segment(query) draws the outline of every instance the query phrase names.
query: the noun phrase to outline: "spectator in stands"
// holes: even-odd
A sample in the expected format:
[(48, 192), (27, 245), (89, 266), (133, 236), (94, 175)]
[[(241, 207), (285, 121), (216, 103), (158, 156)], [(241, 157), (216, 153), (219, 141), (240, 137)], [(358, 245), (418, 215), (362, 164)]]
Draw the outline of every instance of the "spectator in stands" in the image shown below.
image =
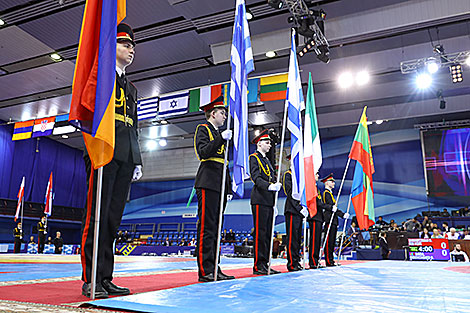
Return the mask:
[(422, 227), (428, 228), (428, 230), (432, 229), (432, 222), (428, 217), (426, 214), (423, 218)]
[(443, 222), (442, 225), (442, 231), (445, 233), (449, 232), (450, 230), (447, 222)]
[(435, 239), (436, 238), (445, 238), (440, 234), (440, 230), (438, 228), (434, 228), (433, 230), (433, 234), (432, 234), (431, 238)]
[(236, 240), (235, 235), (235, 234), (232, 229), (229, 229), (229, 231), (226, 236), (226, 241), (230, 242), (234, 242)]
[(163, 242), (163, 246), (171, 246), (171, 241), (170, 243), (169, 237), (166, 237), (165, 241)]
[(188, 245), (185, 239), (183, 238), (179, 244), (177, 245), (180, 246), (187, 246)]
[(123, 238), (123, 242), (128, 242), (130, 241), (130, 237), (128, 231), (126, 230), (123, 235), (122, 240)]
[(360, 233), (360, 229), (357, 226), (355, 222), (356, 221), (352, 221), (350, 226), (348, 229), (347, 234), (351, 243), (353, 250), (357, 250), (356, 249), (358, 242), (358, 238)]
[(196, 242), (195, 238), (191, 238), (191, 241), (189, 242), (189, 246), (196, 246)]
[(53, 244), (52, 240), (53, 239), (49, 236), (46, 242), (46, 244)]
[(445, 236), (447, 239), (452, 240), (458, 240), (460, 237), (459, 233), (457, 233), (455, 228), (451, 227), (453, 228), (450, 228), (450, 232), (446, 233)]
[(34, 237), (35, 236), (30, 236), (30, 242), (29, 240), (28, 244), (35, 244)]
[(470, 209), (467, 207), (460, 209), (460, 212), (461, 216), (470, 216)]
[(419, 228), (417, 225), (419, 224), (415, 218), (412, 218), (412, 219), (405, 222), (404, 226), (406, 230), (406, 231), (410, 232), (414, 232), (419, 231), (420, 226)]
[(224, 229), (222, 235), (221, 234), (221, 239), (222, 241), (226, 241), (227, 239), (227, 231), (228, 230)]
[(462, 236), (462, 239), (466, 240), (470, 240), (470, 237), (469, 230), (465, 230)]
[(394, 222), (390, 224), (389, 231), (395, 232), (399, 232), (400, 230), (400, 229), (397, 224), (397, 223)]
[(445, 217), (450, 217), (450, 213), (448, 212), (446, 208), (444, 208), (442, 212), (441, 211), (440, 216)]
[(423, 230), (420, 234), (420, 238), (424, 239), (428, 239), (431, 238), (431, 234), (430, 234), (428, 229), (427, 228), (423, 228)]
[(385, 232), (381, 232), (379, 235), (379, 245), (382, 257), (382, 259), (387, 260), (391, 252), (389, 248), (387, 240), (386, 241), (387, 233)]
[(454, 250), (450, 252), (452, 262), (469, 262), (469, 258), (467, 254), (463, 251), (461, 249), (461, 245), (458, 243), (457, 242), (454, 246)]
[(248, 246), (249, 245), (247, 236), (246, 238), (244, 238), (242, 242), (242, 246)]
[(378, 228), (383, 228), (389, 225), (386, 221), (384, 221), (382, 216), (379, 216), (377, 222), (376, 220), (376, 225), (380, 227)]
[(61, 234), (58, 230), (56, 233), (56, 238), (54, 238), (53, 243), (55, 247), (55, 254), (62, 254), (64, 241), (63, 240), (62, 236), (61, 238)]
[(122, 230), (120, 230), (117, 235), (116, 244), (119, 244), (124, 242), (123, 238), (123, 234)]

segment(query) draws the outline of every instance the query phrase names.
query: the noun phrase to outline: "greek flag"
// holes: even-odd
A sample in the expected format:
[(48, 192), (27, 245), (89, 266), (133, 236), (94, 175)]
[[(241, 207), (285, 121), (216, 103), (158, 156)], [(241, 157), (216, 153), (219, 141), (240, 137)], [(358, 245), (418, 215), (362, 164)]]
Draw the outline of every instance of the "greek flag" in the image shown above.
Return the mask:
[(301, 82), (296, 53), (295, 36), (295, 30), (292, 30), (291, 46), (289, 68), (286, 99), (286, 105), (288, 112), (287, 128), (291, 133), (291, 160), (292, 182), (292, 197), (300, 202), (306, 207), (305, 194), (304, 161), (303, 150), (302, 125), (301, 111), (305, 109), (305, 105), (303, 97)]
[(232, 45), (231, 50), (231, 69), (230, 100), (229, 105), (231, 114), (234, 120), (234, 130), (233, 139), (234, 149), (233, 153), (234, 157), (233, 166), (233, 179), (232, 186), (233, 192), (242, 198), (244, 193), (243, 184), (244, 180), (249, 178), (248, 149), (248, 111), (247, 98), (248, 82), (247, 75), (254, 70), (254, 64), (247, 20), (244, 0), (236, 0), (236, 6)]

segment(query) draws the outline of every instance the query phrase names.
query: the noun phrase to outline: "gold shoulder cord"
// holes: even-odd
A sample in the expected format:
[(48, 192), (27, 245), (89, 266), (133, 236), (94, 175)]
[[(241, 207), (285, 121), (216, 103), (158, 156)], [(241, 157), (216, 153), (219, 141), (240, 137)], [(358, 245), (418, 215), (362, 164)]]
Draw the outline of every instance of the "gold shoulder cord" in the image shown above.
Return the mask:
[(199, 124), (196, 129), (196, 131), (194, 137), (194, 144), (193, 144), (196, 156), (199, 161), (201, 161), (201, 160), (197, 152), (196, 147), (196, 137), (198, 130), (200, 126), (205, 126), (208, 132), (210, 141), (213, 141), (214, 139), (209, 127), (208, 126), (207, 124)]
[[(124, 93), (124, 91), (121, 87), (120, 89), (120, 98), (115, 100), (115, 107), (119, 108), (123, 106), (124, 106), (123, 110), (124, 110), (123, 114), (124, 118), (124, 122), (127, 126), (126, 117), (126, 101)], [(119, 103), (121, 104), (118, 104)]]
[(257, 155), (255, 154), (252, 155), (255, 156), (258, 162), (259, 166), (268, 177), (272, 177), (269, 175), (271, 174), (270, 171), (269, 166), (270, 165), (266, 164), (266, 170), (264, 167), (261, 161)]

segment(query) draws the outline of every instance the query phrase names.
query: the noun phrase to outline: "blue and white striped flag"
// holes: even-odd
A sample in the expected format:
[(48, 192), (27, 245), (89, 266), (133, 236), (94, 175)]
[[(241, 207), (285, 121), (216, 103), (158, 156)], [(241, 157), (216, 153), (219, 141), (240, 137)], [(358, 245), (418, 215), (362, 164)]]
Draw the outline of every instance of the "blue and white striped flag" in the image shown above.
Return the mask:
[(302, 122), (301, 115), (301, 111), (305, 109), (305, 105), (303, 96), (299, 69), (297, 60), (295, 40), (295, 30), (292, 30), (291, 46), (289, 68), (287, 88), (286, 103), (288, 115), (287, 127), (291, 133), (291, 159), (292, 181), (292, 197), (297, 200), (301, 201), (304, 206), (306, 206), (305, 195), (304, 161), (303, 152)]
[(248, 25), (244, 0), (236, 0), (236, 6), (232, 45), (231, 50), (231, 73), (230, 96), (230, 112), (234, 120), (234, 127), (233, 142), (234, 146), (233, 177), (232, 188), (234, 193), (242, 198), (244, 192), (243, 185), (244, 180), (249, 178), (248, 149), (248, 119), (247, 88), (248, 82), (247, 75), (254, 70), (254, 64)]
[(144, 99), (138, 101), (137, 111), (138, 119), (139, 121), (148, 119), (152, 119), (155, 118), (158, 112), (158, 108), (159, 96), (155, 97)]

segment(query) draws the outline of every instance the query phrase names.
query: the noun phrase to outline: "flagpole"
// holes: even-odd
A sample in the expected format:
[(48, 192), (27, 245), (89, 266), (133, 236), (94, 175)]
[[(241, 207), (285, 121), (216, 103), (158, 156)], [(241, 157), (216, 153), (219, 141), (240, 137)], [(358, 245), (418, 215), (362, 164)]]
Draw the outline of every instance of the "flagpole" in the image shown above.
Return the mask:
[(304, 228), (303, 233), (304, 237), (303, 244), (303, 267), (305, 270), (306, 266), (306, 244), (307, 236), (306, 238), (307, 233), (306, 229), (307, 223), (307, 219), (308, 218), (304, 217), (303, 224)]
[[(217, 240), (216, 253), (214, 273), (214, 281), (217, 281), (218, 269), (218, 263), (220, 252), (221, 230), (224, 205), (226, 194), (225, 195), (226, 190), (225, 185), (226, 185), (227, 165), (228, 160), (229, 140), (227, 140), (225, 150), (224, 163), (223, 174), (221, 188), (221, 194), (219, 210), (219, 216), (217, 232)], [(230, 110), (227, 110), (228, 117), (227, 118), (227, 130), (229, 130), (231, 126), (231, 117)]]
[[(320, 262), (323, 255), (324, 251), (331, 227), (334, 216), (336, 212), (332, 212), (328, 227), (324, 240), (324, 242), (321, 248), (320, 253), (319, 261), (317, 265), (317, 269), (320, 265)], [(347, 165), (346, 166), (337, 196), (336, 201), (337, 204), (339, 204), (339, 200), (344, 182), (350, 163), (351, 159), (348, 157)], [(336, 238), (333, 239), (336, 240)]]
[[(344, 222), (342, 234), (341, 241), (338, 254), (338, 264), (340, 260), (341, 251), (343, 243), (344, 238), (345, 236), (345, 232), (348, 219), (345, 219)], [(351, 192), (349, 199), (347, 208), (347, 212), (349, 215), (350, 206), (351, 204), (352, 194)]]
[[(277, 183), (281, 182), (280, 181), (282, 166), (282, 161), (284, 145), (286, 127), (287, 115), (287, 99), (285, 103), (283, 122), (283, 126), (281, 139), (281, 143), (279, 157), (279, 161), (278, 163), (279, 167), (277, 175)], [(273, 208), (273, 218), (270, 239), (269, 261), (268, 266), (268, 275), (270, 275), (271, 267), (272, 256), (273, 244), (273, 237), (276, 217), (274, 213), (276, 212), (277, 205), (278, 201), (278, 196), (279, 192), (278, 190), (275, 194), (275, 202)]]
[[(98, 251), (99, 229), (101, 201), (102, 184), (103, 174), (103, 167), (98, 168), (98, 173), (96, 191), (95, 214), (94, 227), (93, 250), (92, 264), (91, 283), (91, 290), (90, 299), (93, 300), (95, 299), (95, 291), (96, 283), (97, 265)], [(91, 170), (93, 171), (93, 167)], [(81, 248), (84, 249), (84, 247)]]

